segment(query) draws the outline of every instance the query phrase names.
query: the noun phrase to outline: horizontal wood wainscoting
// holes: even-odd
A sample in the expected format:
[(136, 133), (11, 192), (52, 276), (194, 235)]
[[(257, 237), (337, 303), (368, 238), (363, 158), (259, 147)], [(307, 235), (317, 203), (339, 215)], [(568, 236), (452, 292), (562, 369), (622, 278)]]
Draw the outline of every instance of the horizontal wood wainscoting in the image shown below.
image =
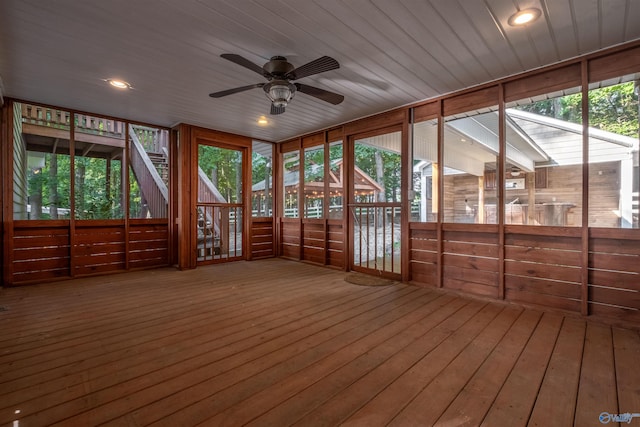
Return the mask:
[(10, 247), (5, 249), (10, 260), (9, 268), (5, 275), (5, 284), (10, 285), (18, 285), (88, 275), (108, 273), (133, 269), (156, 267), (168, 265), (169, 242), (168, 237), (168, 224), (166, 219), (132, 219), (127, 226), (123, 221), (77, 221), (72, 229), (70, 221), (64, 220), (50, 220), (44, 221), (34, 220), (14, 221)]
[[(410, 252), (410, 282), (418, 285), (447, 288), (485, 297), (500, 298), (500, 286), (504, 286), (504, 299), (518, 303), (531, 304), (579, 313), (586, 302), (589, 315), (622, 320), (636, 323), (640, 322), (640, 229), (589, 229), (589, 247), (588, 265), (583, 266), (583, 254), (582, 229), (577, 227), (536, 227), (512, 225), (504, 225), (504, 246), (501, 252), (498, 226), (470, 224), (442, 224), (442, 242), (438, 238), (438, 225), (434, 223), (409, 223)], [(588, 275), (588, 292), (584, 292), (584, 275)], [(500, 263), (503, 263), (504, 276), (500, 277)], [(440, 261), (442, 265), (441, 277), (438, 272)], [(583, 301), (583, 295), (587, 296), (587, 302)]]
[(410, 250), (410, 281), (420, 284), (425, 284), (431, 286), (438, 286), (438, 268), (439, 246), (436, 223), (427, 223), (409, 222)]
[(282, 240), (281, 247), (281, 255), (286, 258), (305, 261), (320, 265), (335, 267), (341, 269), (345, 269), (345, 235), (342, 220), (324, 219), (303, 219), (281, 218), (280, 223)]
[(498, 259), (498, 229), (497, 225), (469, 224), (443, 224), (443, 254), (442, 258), (443, 262), (442, 284), (444, 288), (454, 289), (473, 294), (494, 297), (498, 297), (498, 274), (499, 270)]
[(387, 286), (360, 286), (345, 282), (345, 272), (272, 257), (264, 260), (211, 265), (183, 271), (170, 268), (72, 280), (60, 283), (0, 289), (0, 346), (0, 426), (30, 426), (144, 426), (435, 426), (598, 426), (600, 413), (635, 413), (640, 408), (639, 331), (590, 321), (569, 313), (554, 313), (491, 301), (482, 301), (429, 288), (398, 283)]
[(581, 259), (581, 228), (546, 227), (540, 228), (520, 226), (505, 226), (505, 296), (508, 300), (526, 303), (540, 304), (545, 306), (579, 312), (581, 308), (581, 280), (582, 276)]
[(302, 227), (300, 219), (284, 218), (280, 218), (279, 221), (281, 241), (280, 250), (280, 254), (284, 257), (289, 259), (300, 260), (300, 256), (301, 240), (300, 235)]
[(250, 238), (251, 246), (251, 259), (257, 259), (270, 257), (274, 256), (274, 247), (275, 243), (273, 225), (273, 218), (269, 217), (255, 217), (251, 219), (251, 234)]
[(589, 310), (593, 314), (612, 316), (640, 323), (640, 241), (638, 230), (608, 229), (596, 229), (590, 229), (589, 244)]

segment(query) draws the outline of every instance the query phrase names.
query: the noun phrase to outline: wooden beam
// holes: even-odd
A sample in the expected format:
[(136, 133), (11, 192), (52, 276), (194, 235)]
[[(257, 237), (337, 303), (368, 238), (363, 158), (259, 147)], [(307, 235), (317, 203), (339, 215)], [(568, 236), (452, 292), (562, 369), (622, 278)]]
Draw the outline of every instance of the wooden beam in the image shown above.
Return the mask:
[(582, 141), (583, 145), (582, 176), (582, 231), (581, 236), (582, 242), (581, 288), (581, 313), (586, 317), (589, 313), (589, 305), (588, 301), (589, 297), (588, 283), (589, 273), (589, 106), (588, 63), (585, 59), (581, 62), (582, 94), (581, 104), (582, 112)]
[(505, 89), (504, 85), (500, 84), (498, 94), (498, 131), (499, 147), (496, 171), (496, 177), (498, 201), (497, 205), (498, 239), (498, 299), (505, 299), (505, 178), (506, 156), (506, 128), (505, 95)]
[(443, 271), (443, 241), (444, 199), (443, 195), (444, 191), (444, 103), (440, 99), (438, 111), (437, 162), (441, 167), (438, 168), (437, 186), (437, 227), (436, 231), (437, 247), (437, 287), (441, 288), (444, 282)]
[(401, 171), (401, 248), (401, 277), (404, 282), (410, 281), (410, 232), (409, 227), (411, 204), (409, 197), (409, 193), (413, 186), (412, 173), (412, 144), (413, 140), (411, 130), (412, 121), (411, 118), (412, 110), (407, 108), (402, 128), (401, 139)]

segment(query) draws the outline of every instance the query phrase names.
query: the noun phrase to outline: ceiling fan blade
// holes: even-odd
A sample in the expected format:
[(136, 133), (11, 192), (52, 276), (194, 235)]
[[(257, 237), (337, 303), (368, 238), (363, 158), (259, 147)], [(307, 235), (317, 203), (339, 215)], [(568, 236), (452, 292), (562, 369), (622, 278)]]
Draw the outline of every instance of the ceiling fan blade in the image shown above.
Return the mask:
[(344, 96), (339, 94), (315, 87), (298, 83), (294, 83), (298, 91), (314, 97), (334, 105), (338, 105), (344, 100)]
[(272, 115), (277, 115), (281, 114), (285, 112), (285, 107), (276, 107), (275, 105), (271, 104), (271, 108), (270, 113)]
[(241, 92), (255, 88), (259, 88), (264, 86), (264, 83), (259, 83), (257, 84), (256, 84), (230, 89), (209, 94), (209, 96), (214, 98), (218, 98), (237, 93)]
[(255, 72), (263, 76), (267, 77), (271, 74), (266, 73), (262, 67), (237, 54), (222, 54), (221, 57), (237, 64)]
[(324, 56), (317, 59), (299, 67), (291, 71), (285, 75), (286, 79), (295, 80), (312, 75), (327, 71), (333, 70), (339, 68), (339, 64), (336, 60), (328, 56)]

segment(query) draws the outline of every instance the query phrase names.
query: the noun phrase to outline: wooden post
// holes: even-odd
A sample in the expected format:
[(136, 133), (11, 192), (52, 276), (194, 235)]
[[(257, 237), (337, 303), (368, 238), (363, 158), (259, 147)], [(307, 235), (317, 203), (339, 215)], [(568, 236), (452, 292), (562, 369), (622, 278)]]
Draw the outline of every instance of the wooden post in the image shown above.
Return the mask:
[(432, 213), (438, 215), (439, 209), (439, 202), (440, 196), (439, 191), (440, 173), (439, 171), (440, 167), (438, 162), (434, 162), (432, 165), (432, 183), (431, 188), (432, 200), (431, 204), (432, 206)]
[[(0, 111), (1, 115), (0, 120), (0, 143), (6, 148), (0, 151), (0, 171), (2, 178), (2, 184), (0, 187), (0, 203), (1, 207), (0, 216), (2, 227), (0, 233), (3, 244), (0, 250), (0, 258), (2, 262), (0, 269), (2, 280), (2, 286), (12, 284), (13, 260), (12, 254), (13, 250), (13, 218), (12, 211), (13, 207), (9, 202), (13, 200), (10, 196), (13, 185), (13, 164), (8, 160), (13, 158), (13, 139), (14, 101), (9, 101)], [(22, 107), (24, 112), (24, 104)]]
[(478, 176), (478, 213), (477, 218), (478, 218), (477, 222), (480, 224), (484, 224), (486, 219), (485, 216), (485, 207), (484, 180), (484, 176)]
[(437, 287), (443, 287), (443, 240), (444, 200), (443, 196), (444, 190), (444, 118), (443, 111), (444, 105), (443, 100), (440, 100), (438, 109), (437, 154), (437, 164), (442, 166), (437, 169), (437, 191), (435, 196), (437, 199), (437, 226), (436, 230), (437, 244), (437, 264), (436, 268), (437, 280)]
[(589, 270), (589, 222), (588, 218), (589, 214), (589, 101), (588, 97), (589, 93), (588, 80), (588, 62), (582, 59), (581, 66), (582, 88), (582, 131), (583, 153), (582, 176), (582, 187), (583, 191), (582, 198), (582, 232), (581, 236), (582, 242), (582, 246), (581, 285), (581, 313), (586, 317), (589, 313), (589, 306), (588, 302), (589, 296), (588, 282)]
[(497, 213), (498, 233), (498, 298), (502, 300), (505, 299), (505, 206), (505, 178), (506, 156), (506, 118), (504, 94), (504, 85), (500, 84), (498, 88), (498, 108), (499, 148), (496, 172), (496, 179), (498, 195), (498, 200), (496, 209)]
[(528, 206), (527, 213), (526, 224), (531, 225), (535, 225), (536, 217), (535, 207), (536, 199), (536, 190), (535, 185), (536, 181), (535, 176), (535, 172), (531, 172), (525, 174), (526, 180), (526, 185), (528, 193)]
[[(411, 279), (410, 272), (410, 236), (409, 225), (411, 201), (408, 196), (410, 191), (413, 187), (412, 178), (412, 165), (413, 161), (412, 148), (412, 143), (413, 139), (411, 134), (412, 116), (412, 109), (408, 109), (403, 121), (401, 136), (401, 153), (406, 153), (401, 158), (401, 222), (400, 226), (401, 238), (401, 276), (403, 281), (407, 282)], [(392, 248), (392, 263), (393, 261), (393, 246)], [(393, 213), (392, 215), (392, 226), (393, 224)]]

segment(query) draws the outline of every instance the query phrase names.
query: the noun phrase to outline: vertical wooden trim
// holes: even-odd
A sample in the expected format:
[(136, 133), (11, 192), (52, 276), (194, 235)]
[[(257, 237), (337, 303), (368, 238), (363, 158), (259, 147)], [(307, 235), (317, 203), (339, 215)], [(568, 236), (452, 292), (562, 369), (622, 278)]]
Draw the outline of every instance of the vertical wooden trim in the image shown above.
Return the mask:
[(438, 101), (440, 103), (438, 111), (438, 132), (437, 141), (438, 147), (437, 151), (438, 163), (439, 166), (437, 171), (438, 175), (438, 193), (437, 195), (438, 199), (437, 226), (436, 232), (437, 240), (437, 287), (443, 287), (443, 230), (444, 190), (444, 117), (443, 112), (444, 104), (442, 100)]
[(243, 216), (242, 245), (242, 258), (246, 260), (252, 260), (252, 243), (253, 239), (252, 222), (251, 189), (252, 191), (252, 146), (241, 148), (242, 158), (242, 205)]
[(410, 208), (409, 192), (412, 187), (412, 181), (409, 177), (411, 173), (412, 155), (412, 147), (413, 137), (411, 125), (412, 123), (413, 109), (406, 109), (402, 126), (401, 139), (401, 231), (401, 273), (402, 281), (407, 282), (410, 280), (410, 247), (409, 230)]
[[(0, 189), (0, 214), (0, 239), (3, 243), (2, 247), (0, 247), (0, 258), (3, 262), (0, 265), (0, 287), (4, 286), (5, 281), (4, 278), (4, 255), (6, 246), (4, 243), (4, 197), (4, 185), (2, 185)], [(7, 147), (10, 141), (8, 133), (7, 118), (6, 108), (0, 97), (0, 146)], [(0, 175), (3, 180), (8, 180), (7, 176), (3, 173), (5, 169), (5, 165), (4, 154), (0, 154)], [(5, 149), (1, 153), (5, 153), (9, 150)], [(13, 103), (9, 102), (6, 104), (10, 105)]]
[(272, 189), (273, 195), (272, 200), (272, 204), (274, 224), (274, 256), (282, 256), (282, 218), (284, 214), (284, 196), (285, 192), (283, 186), (283, 162), (282, 145), (280, 144), (274, 147), (274, 156), (272, 162), (272, 172), (273, 176), (272, 185)]
[(343, 207), (342, 216), (343, 262), (343, 271), (349, 271), (350, 269), (349, 258), (352, 245), (349, 236), (349, 216), (348, 197), (349, 187), (351, 180), (348, 170), (350, 158), (347, 139), (344, 127), (341, 127), (342, 154), (343, 157), (342, 162), (342, 203)]
[(346, 165), (344, 173), (346, 181), (344, 184), (344, 202), (345, 208), (344, 213), (347, 220), (347, 238), (348, 242), (347, 259), (347, 271), (350, 271), (352, 266), (352, 262), (354, 258), (354, 246), (353, 242), (354, 238), (354, 226), (355, 222), (351, 212), (351, 205), (355, 203), (354, 192), (354, 172), (355, 162), (354, 158), (355, 154), (355, 140), (354, 136), (350, 135), (347, 138), (343, 152), (345, 156), (345, 161)]
[(271, 215), (272, 233), (272, 252), (273, 256), (277, 256), (277, 239), (278, 235), (277, 231), (277, 223), (276, 204), (276, 195), (280, 191), (276, 189), (275, 180), (275, 174), (277, 162), (277, 148), (275, 144), (271, 144), (271, 174), (272, 178), (271, 185), (271, 189), (272, 195), (270, 200), (272, 213)]
[(75, 166), (75, 133), (77, 112), (70, 111), (70, 117), (69, 142), (70, 146), (69, 150), (70, 156), (70, 200), (69, 243), (70, 243), (69, 252), (69, 273), (70, 277), (75, 277), (75, 267), (76, 263), (75, 259), (76, 249), (76, 207), (75, 203), (76, 199), (75, 184), (76, 173)]
[(329, 246), (329, 208), (330, 204), (329, 201), (330, 197), (329, 195), (330, 187), (329, 183), (330, 161), (330, 144), (329, 142), (328, 129), (323, 132), (324, 143), (323, 141), (324, 153), (324, 176), (323, 180), (324, 184), (323, 210), (324, 241), (324, 265), (330, 265)]
[(504, 85), (500, 84), (499, 87), (499, 148), (498, 159), (496, 171), (496, 178), (498, 189), (498, 201), (497, 205), (498, 223), (498, 298), (502, 300), (505, 299), (505, 209), (505, 180), (506, 152), (506, 117), (505, 110)]
[(178, 185), (178, 161), (179, 157), (178, 150), (178, 142), (179, 128), (173, 128), (169, 130), (169, 202), (168, 209), (169, 213), (168, 234), (168, 260), (170, 265), (178, 263), (178, 223), (179, 219), (178, 200), (179, 196)]
[(188, 246), (189, 268), (197, 268), (197, 220), (196, 207), (198, 200), (198, 160), (198, 152), (199, 144), (193, 127), (190, 127), (189, 142), (187, 149), (189, 154), (185, 160), (188, 166), (189, 190), (187, 194), (188, 202), (186, 207), (188, 212), (187, 222)]
[(192, 130), (190, 126), (186, 125), (180, 125), (180, 131), (178, 147), (178, 155), (175, 161), (178, 169), (177, 173), (178, 181), (177, 185), (179, 189), (177, 202), (178, 206), (178, 242), (177, 246), (178, 250), (178, 267), (181, 269), (190, 269), (196, 267), (192, 263), (192, 238), (195, 230), (191, 230), (192, 215), (195, 208), (192, 198), (192, 188), (193, 184), (192, 175), (192, 162), (193, 154), (191, 149), (192, 143)]
[(125, 248), (125, 270), (130, 270), (130, 232), (129, 211), (130, 195), (129, 169), (130, 143), (129, 139), (130, 125), (128, 122), (123, 122), (125, 129), (125, 152), (122, 161), (123, 186), (124, 204), (124, 226)]
[(323, 133), (324, 137), (324, 176), (323, 181), (324, 185), (323, 192), (324, 196), (323, 201), (323, 217), (328, 220), (329, 216), (329, 195), (330, 187), (329, 183), (330, 167), (330, 144), (328, 140), (328, 130)]
[(582, 98), (581, 102), (582, 114), (582, 131), (583, 153), (582, 176), (582, 232), (581, 236), (582, 250), (582, 254), (581, 277), (582, 281), (581, 296), (581, 313), (586, 317), (589, 313), (588, 297), (589, 292), (588, 288), (589, 264), (589, 183), (589, 101), (588, 96), (589, 92), (588, 79), (588, 62), (584, 58), (581, 63), (582, 91)]
[(302, 141), (302, 137), (297, 139), (299, 154), (299, 181), (298, 196), (297, 196), (299, 231), (299, 251), (298, 260), (304, 260), (304, 224), (303, 220), (305, 216), (304, 201), (305, 182), (304, 178), (305, 168), (305, 150)]
[(13, 113), (14, 105), (14, 101), (9, 101), (2, 109), (2, 128), (0, 136), (1, 142), (4, 149), (0, 150), (0, 168), (2, 172), (2, 195), (0, 195), (0, 200), (2, 203), (2, 240), (3, 244), (2, 251), (3, 268), (2, 269), (3, 285), (11, 285), (13, 282), (12, 278), (13, 274), (13, 214), (12, 210), (13, 168), (13, 124), (14, 118)]

